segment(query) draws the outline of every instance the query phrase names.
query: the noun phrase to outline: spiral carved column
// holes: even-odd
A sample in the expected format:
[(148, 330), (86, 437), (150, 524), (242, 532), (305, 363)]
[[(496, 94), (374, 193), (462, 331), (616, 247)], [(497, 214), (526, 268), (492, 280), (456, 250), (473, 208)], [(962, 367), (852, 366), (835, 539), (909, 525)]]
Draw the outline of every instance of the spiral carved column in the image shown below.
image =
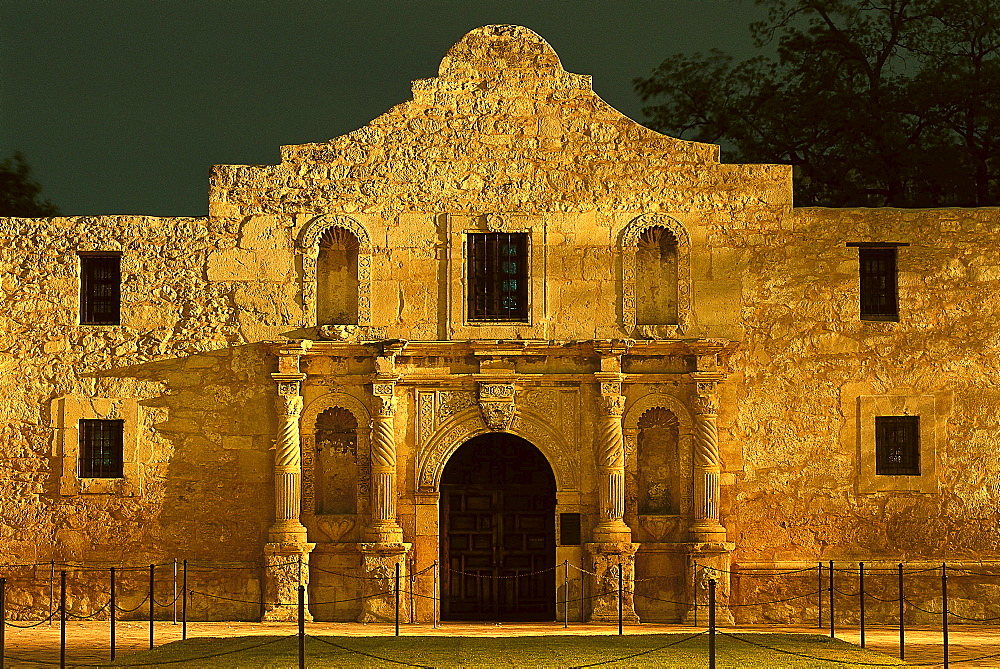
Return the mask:
[(697, 381), (697, 395), (694, 401), (695, 416), (694, 431), (694, 523), (692, 530), (696, 541), (707, 542), (724, 542), (726, 538), (726, 529), (720, 524), (719, 508), (721, 464), (719, 454), (719, 442), (717, 421), (718, 405), (714, 381)]
[[(357, 544), (362, 558), (362, 570), (366, 578), (362, 582), (362, 603), (358, 622), (391, 621), (395, 614), (393, 595), (395, 584), (395, 566), (399, 565), (403, 588), (405, 588), (407, 569), (406, 557), (411, 545), (403, 542), (402, 530), (396, 518), (396, 485), (397, 459), (394, 423), (396, 406), (395, 391), (395, 376), (381, 374), (373, 383), (373, 422), (371, 452), (370, 521), (363, 534), (364, 542)], [(387, 356), (375, 361), (390, 371), (394, 361)]]
[(624, 522), (624, 501), (625, 497), (624, 484), (624, 441), (622, 427), (622, 419), (625, 397), (618, 394), (601, 395), (601, 414), (598, 420), (597, 441), (597, 466), (599, 482), (599, 523), (595, 530), (595, 541), (630, 541), (630, 530)]
[(377, 543), (398, 543), (402, 541), (402, 531), (396, 519), (396, 470), (397, 466), (394, 424), (396, 401), (394, 395), (394, 384), (390, 382), (376, 382), (374, 386), (374, 401), (375, 407), (371, 447), (371, 522), (366, 532), (365, 540)]
[[(624, 621), (634, 623), (639, 621), (633, 602), (635, 555), (638, 545), (631, 542), (631, 530), (624, 521), (625, 501), (625, 452), (622, 420), (626, 397), (622, 394), (621, 351), (606, 351), (601, 360), (602, 371), (594, 373), (600, 385), (599, 410), (595, 433), (595, 454), (598, 485), (599, 521), (593, 532), (593, 542), (586, 545), (592, 571), (590, 587), (595, 596), (590, 603), (590, 619), (596, 621), (616, 621), (620, 604)], [(623, 583), (622, 601), (618, 602), (618, 586), (619, 572)]]
[[(315, 544), (308, 543), (306, 529), (300, 521), (301, 499), (301, 450), (299, 422), (303, 406), (301, 383), (306, 377), (299, 370), (299, 360), (310, 348), (309, 341), (288, 341), (280, 344), (276, 352), (279, 371), (271, 375), (277, 385), (277, 394), (274, 400), (277, 422), (275, 439), (274, 484), (275, 519), (269, 531), (268, 542), (264, 548), (264, 621), (294, 621), (295, 607), (285, 605), (296, 601), (299, 585), (309, 585), (309, 555)], [(308, 608), (304, 617), (311, 620)]]

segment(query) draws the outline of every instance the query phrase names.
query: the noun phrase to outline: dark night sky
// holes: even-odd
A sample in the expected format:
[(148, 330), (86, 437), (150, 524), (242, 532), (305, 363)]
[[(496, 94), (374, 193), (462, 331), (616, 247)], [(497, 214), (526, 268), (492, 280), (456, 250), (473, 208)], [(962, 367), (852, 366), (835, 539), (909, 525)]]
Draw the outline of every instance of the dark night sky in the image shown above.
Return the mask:
[(764, 14), (751, 0), (679, 0), (389, 1), (113, 0), (1, 0), (0, 13), (0, 156), (23, 150), (49, 198), (68, 215), (97, 214), (204, 215), (209, 165), (277, 163), (279, 145), (323, 141), (350, 131), (410, 97), (409, 81), (435, 75), (441, 57), (466, 31), (485, 24), (514, 23), (530, 27), (555, 47), (568, 71), (593, 75), (595, 92), (628, 116), (639, 120), (641, 104), (630, 83), (673, 53), (721, 48), (739, 55), (749, 54), (748, 24)]

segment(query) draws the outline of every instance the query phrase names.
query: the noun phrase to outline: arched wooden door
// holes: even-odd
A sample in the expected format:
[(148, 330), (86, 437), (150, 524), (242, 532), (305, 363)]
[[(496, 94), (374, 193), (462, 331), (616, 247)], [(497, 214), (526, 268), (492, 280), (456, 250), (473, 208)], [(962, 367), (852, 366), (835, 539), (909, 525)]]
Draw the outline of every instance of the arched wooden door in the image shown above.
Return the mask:
[(449, 460), (442, 475), (440, 512), (442, 583), (442, 618), (453, 620), (542, 621), (555, 619), (555, 480), (547, 460), (533, 445), (519, 437), (504, 433), (493, 433), (474, 438), (459, 448)]

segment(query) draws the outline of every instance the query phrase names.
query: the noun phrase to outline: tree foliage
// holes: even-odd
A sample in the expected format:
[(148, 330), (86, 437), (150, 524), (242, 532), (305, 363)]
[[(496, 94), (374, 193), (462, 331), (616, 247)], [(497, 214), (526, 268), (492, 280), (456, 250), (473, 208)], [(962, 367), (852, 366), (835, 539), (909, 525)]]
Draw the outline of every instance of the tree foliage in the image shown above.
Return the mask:
[(980, 206), (1000, 204), (1000, 0), (756, 0), (768, 8), (768, 19), (749, 26), (757, 48), (774, 52), (739, 62), (721, 51), (671, 56), (647, 77), (634, 80), (636, 90), (649, 105), (643, 111), (651, 127), (676, 137), (722, 144), (726, 161), (788, 163), (794, 166), (796, 204), (832, 206)]
[(18, 151), (10, 158), (0, 161), (0, 217), (46, 217), (59, 215), (60, 211), (52, 202), (40, 198), (42, 187), (31, 175), (31, 168), (22, 153)]

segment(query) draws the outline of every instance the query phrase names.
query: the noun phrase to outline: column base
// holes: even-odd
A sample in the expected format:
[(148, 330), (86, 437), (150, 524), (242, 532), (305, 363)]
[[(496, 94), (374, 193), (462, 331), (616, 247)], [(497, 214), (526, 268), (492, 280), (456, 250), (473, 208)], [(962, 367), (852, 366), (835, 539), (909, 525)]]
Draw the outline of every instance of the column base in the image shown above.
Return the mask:
[(682, 623), (708, 627), (709, 605), (709, 579), (716, 580), (716, 626), (732, 626), (736, 622), (729, 606), (731, 587), (731, 562), (730, 555), (736, 544), (727, 542), (695, 542), (688, 545), (688, 552), (686, 564), (686, 588), (688, 592), (687, 601), (697, 601), (697, 616), (692, 605), (683, 617)]
[(591, 608), (589, 620), (599, 622), (618, 622), (618, 568), (622, 568), (622, 619), (624, 623), (637, 624), (641, 621), (635, 612), (633, 595), (635, 574), (634, 573), (635, 561), (634, 557), (639, 545), (629, 542), (596, 542), (584, 544), (591, 557), (592, 570), (595, 575), (590, 577), (589, 590), (591, 596)]
[(289, 622), (298, 620), (297, 604), (299, 584), (306, 586), (305, 596), (306, 600), (305, 620), (313, 621), (308, 605), (309, 555), (316, 544), (303, 542), (267, 543), (264, 548), (264, 610), (261, 621)]
[(702, 543), (707, 544), (712, 543), (721, 544), (727, 541), (727, 531), (725, 527), (716, 521), (703, 521), (693, 524), (689, 529), (693, 543)]
[(594, 543), (607, 544), (631, 544), (631, 528), (621, 520), (601, 523), (595, 527), (592, 533)]
[(401, 527), (397, 523), (390, 521), (385, 521), (381, 522), (377, 522), (366, 528), (362, 532), (362, 539), (367, 544), (401, 544), (403, 541), (403, 535)]
[(357, 620), (362, 623), (377, 622), (395, 622), (395, 565), (399, 563), (400, 621), (409, 621), (408, 600), (406, 594), (408, 586), (406, 557), (413, 544), (398, 542), (373, 543), (357, 543), (362, 556), (362, 575), (365, 579), (362, 583), (362, 611)]
[(276, 521), (269, 530), (268, 535), (268, 544), (303, 544), (307, 542), (307, 530), (298, 519)]

